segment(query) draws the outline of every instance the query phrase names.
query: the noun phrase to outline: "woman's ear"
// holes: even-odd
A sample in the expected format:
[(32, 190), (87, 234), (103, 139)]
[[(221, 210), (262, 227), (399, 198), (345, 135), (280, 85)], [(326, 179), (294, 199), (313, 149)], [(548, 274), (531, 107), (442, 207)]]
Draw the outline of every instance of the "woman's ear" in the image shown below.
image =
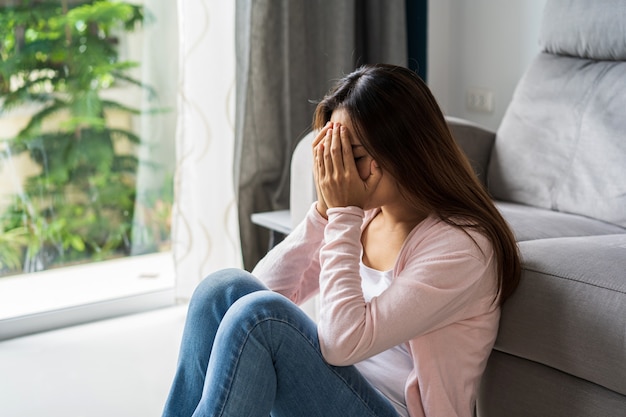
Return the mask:
[(380, 175), (382, 174), (382, 170), (380, 168), (376, 160), (372, 159), (370, 163), (370, 176), (373, 175)]
[(374, 159), (371, 159), (368, 166), (363, 170), (366, 171), (361, 174), (361, 179), (366, 182), (371, 178), (374, 176), (380, 176), (382, 175), (382, 171), (377, 163)]
[(370, 163), (370, 173), (368, 178), (364, 180), (367, 188), (373, 191), (379, 183), (382, 178), (383, 173), (381, 169), (376, 161), (372, 159)]

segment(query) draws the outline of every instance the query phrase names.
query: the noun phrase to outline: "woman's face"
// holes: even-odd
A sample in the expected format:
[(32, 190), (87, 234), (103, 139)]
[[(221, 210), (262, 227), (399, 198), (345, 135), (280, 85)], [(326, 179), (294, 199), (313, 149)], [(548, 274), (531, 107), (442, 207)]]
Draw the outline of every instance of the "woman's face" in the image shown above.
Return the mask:
[(347, 128), (349, 135), (350, 141), (355, 162), (360, 178), (365, 181), (371, 175), (371, 163), (373, 159), (369, 153), (365, 149), (360, 140), (355, 135), (352, 123), (347, 112), (343, 109), (339, 108), (332, 112), (330, 121), (334, 123), (339, 123)]

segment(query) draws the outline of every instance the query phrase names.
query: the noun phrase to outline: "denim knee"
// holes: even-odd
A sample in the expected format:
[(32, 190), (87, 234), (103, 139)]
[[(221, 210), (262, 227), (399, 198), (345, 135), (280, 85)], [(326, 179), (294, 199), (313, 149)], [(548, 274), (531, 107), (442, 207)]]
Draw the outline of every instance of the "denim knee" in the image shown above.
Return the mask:
[(267, 291), (263, 292), (259, 292), (251, 293), (241, 298), (237, 303), (233, 305), (233, 310), (245, 315), (245, 311), (249, 311), (259, 313), (263, 316), (267, 316), (269, 317), (282, 315), (286, 311), (293, 309), (298, 307), (285, 297), (275, 292)]
[(229, 300), (231, 304), (241, 297), (251, 292), (267, 289), (258, 279), (248, 272), (244, 270), (236, 268), (229, 268), (214, 272), (202, 280), (195, 289), (190, 301), (190, 308), (194, 308), (208, 304), (212, 304), (217, 300), (221, 302)]
[(205, 277), (197, 286), (194, 291), (192, 298), (205, 298), (217, 292), (219, 292), (232, 286), (236, 285), (240, 282), (244, 282), (252, 276), (247, 271), (235, 268), (229, 268), (214, 272)]
[(315, 325), (306, 314), (295, 304), (290, 300), (282, 295), (271, 291), (261, 291), (252, 293), (242, 297), (235, 303), (232, 306), (228, 313), (231, 323), (241, 322), (239, 323), (247, 322), (253, 324), (269, 319), (274, 319), (282, 322), (291, 324), (298, 328), (305, 326)]

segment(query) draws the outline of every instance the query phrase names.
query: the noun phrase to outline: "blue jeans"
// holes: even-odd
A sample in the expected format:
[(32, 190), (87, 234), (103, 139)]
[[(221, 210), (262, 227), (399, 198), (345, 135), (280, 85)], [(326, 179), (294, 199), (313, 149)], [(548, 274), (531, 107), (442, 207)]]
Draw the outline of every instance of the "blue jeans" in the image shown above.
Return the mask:
[(391, 403), (367, 382), (354, 367), (338, 367), (327, 364), (321, 355), (315, 323), (298, 307), (288, 299), (269, 290), (251, 274), (237, 269), (227, 269), (210, 275), (198, 286), (191, 300), (181, 346), (177, 370), (164, 411), (163, 417), (216, 416), (243, 417), (247, 416), (278, 417), (313, 416), (333, 417), (398, 416)]

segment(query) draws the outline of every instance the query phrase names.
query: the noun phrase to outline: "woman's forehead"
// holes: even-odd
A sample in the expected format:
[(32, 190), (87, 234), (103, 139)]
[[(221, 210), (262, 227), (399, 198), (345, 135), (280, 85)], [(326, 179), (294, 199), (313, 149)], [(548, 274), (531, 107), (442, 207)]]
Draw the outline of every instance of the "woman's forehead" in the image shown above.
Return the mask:
[(339, 123), (343, 125), (351, 127), (352, 126), (350, 117), (347, 111), (343, 108), (337, 108), (332, 112), (330, 120), (332, 122)]
[(350, 117), (348, 113), (345, 109), (341, 108), (337, 108), (332, 112), (330, 120), (331, 122), (338, 123), (347, 128), (350, 134), (350, 142), (354, 145), (360, 145), (361, 141), (356, 137)]

